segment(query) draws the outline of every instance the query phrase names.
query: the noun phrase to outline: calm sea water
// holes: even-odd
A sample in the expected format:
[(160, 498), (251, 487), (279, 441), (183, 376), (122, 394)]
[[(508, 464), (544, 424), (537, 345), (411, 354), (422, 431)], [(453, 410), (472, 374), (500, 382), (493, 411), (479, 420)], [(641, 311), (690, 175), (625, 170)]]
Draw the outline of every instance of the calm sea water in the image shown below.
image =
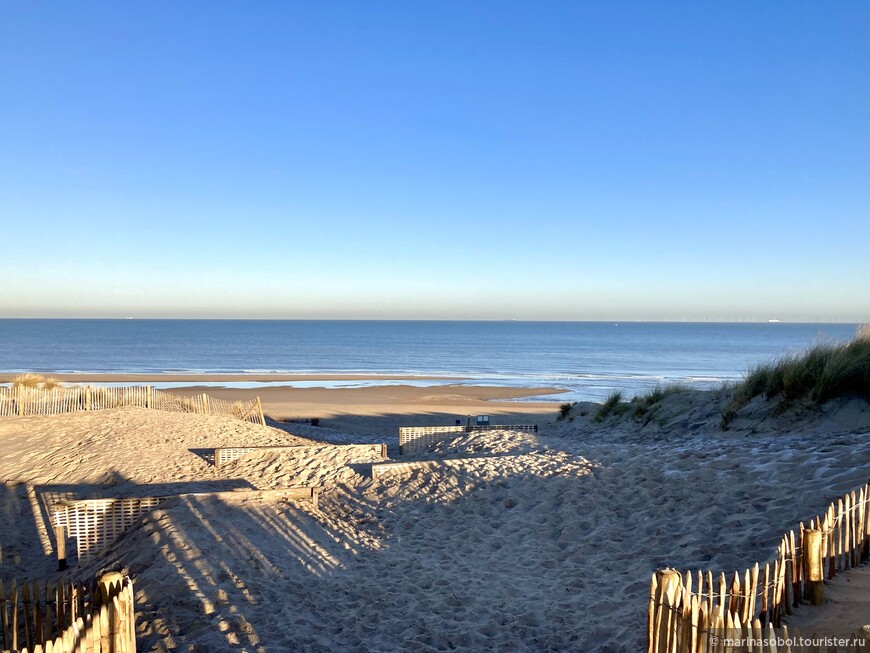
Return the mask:
[[(602, 398), (615, 388), (632, 395), (658, 383), (679, 381), (706, 388), (741, 376), (751, 364), (801, 349), (820, 340), (846, 340), (855, 333), (856, 324), (785, 324), (521, 322), (145, 320), (13, 320), (0, 320), (0, 371), (77, 372), (363, 372), (467, 376), (471, 382), (514, 386), (553, 385), (570, 389), (571, 395), (552, 395), (552, 401)], [(332, 385), (362, 385), (355, 382), (337, 382)]]

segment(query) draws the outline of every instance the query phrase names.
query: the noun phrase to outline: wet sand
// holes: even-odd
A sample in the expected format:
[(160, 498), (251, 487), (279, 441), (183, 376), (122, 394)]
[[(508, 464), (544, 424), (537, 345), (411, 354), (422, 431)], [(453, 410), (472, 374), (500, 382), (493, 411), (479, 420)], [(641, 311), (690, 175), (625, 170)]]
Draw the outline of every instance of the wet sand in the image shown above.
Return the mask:
[(533, 397), (556, 398), (563, 390), (556, 388), (515, 388), (462, 385), (413, 386), (403, 385), (386, 385), (358, 388), (294, 388), (286, 386), (245, 389), (195, 386), (167, 390), (172, 393), (187, 396), (203, 392), (228, 400), (248, 400), (260, 396), (266, 418), (277, 421), (318, 418), (321, 425), (351, 433), (395, 434), (400, 426), (442, 425), (453, 424), (459, 419), (463, 424), (478, 415), (490, 415), (494, 424), (532, 424), (555, 417), (559, 405), (557, 401), (516, 401)]

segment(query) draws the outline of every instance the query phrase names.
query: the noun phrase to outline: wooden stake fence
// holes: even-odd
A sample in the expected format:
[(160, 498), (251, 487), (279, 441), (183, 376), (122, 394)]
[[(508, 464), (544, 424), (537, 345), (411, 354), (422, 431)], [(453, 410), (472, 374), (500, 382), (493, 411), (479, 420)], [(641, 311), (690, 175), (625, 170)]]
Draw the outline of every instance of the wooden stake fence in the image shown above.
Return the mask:
[(234, 418), (256, 424), (266, 425), (259, 397), (247, 402), (232, 402), (203, 394), (186, 397), (176, 395), (155, 389), (151, 386), (110, 387), (84, 386), (61, 387), (50, 389), (18, 387), (0, 387), (0, 417), (40, 415), (48, 415), (131, 406), (174, 412), (215, 415)]
[(0, 581), (0, 628), (3, 653), (136, 653), (134, 593), (131, 580), (113, 572), (105, 575), (89, 586), (60, 580), (55, 583), (16, 582), (6, 589)]
[[(673, 569), (658, 570), (652, 577), (648, 617), (648, 653), (745, 652), (764, 653), (784, 650), (799, 653), (819, 649), (777, 646), (776, 642), (786, 639), (788, 633), (783, 621), (803, 600), (817, 605), (823, 601), (823, 581), (870, 560), (870, 482), (831, 503), (826, 512), (782, 536), (775, 559), (762, 567), (757, 563), (743, 573), (735, 572), (731, 580), (723, 573), (685, 571), (684, 575)], [(754, 638), (755, 644), (725, 648), (726, 639), (744, 640)], [(870, 651), (870, 636), (864, 634), (866, 648), (849, 648), (848, 651)]]

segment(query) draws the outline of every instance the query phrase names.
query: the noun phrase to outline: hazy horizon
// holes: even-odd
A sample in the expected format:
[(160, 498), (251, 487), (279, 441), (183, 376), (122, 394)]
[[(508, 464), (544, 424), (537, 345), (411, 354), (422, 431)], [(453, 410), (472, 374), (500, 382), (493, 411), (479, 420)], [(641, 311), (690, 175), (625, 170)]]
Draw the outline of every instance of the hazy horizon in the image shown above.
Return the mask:
[(721, 320), (664, 319), (660, 320), (628, 319), (599, 319), (595, 320), (569, 319), (560, 320), (497, 318), (486, 319), (474, 318), (325, 318), (313, 317), (309, 318), (275, 317), (143, 317), (121, 316), (86, 317), (0, 317), (0, 320), (79, 320), (83, 321), (94, 320), (117, 321), (135, 320), (146, 321), (259, 321), (352, 322), (510, 322), (533, 323), (593, 323), (598, 324), (621, 323), (632, 324), (655, 323), (694, 324), (767, 324), (844, 325), (842, 324), (861, 326), (865, 322), (849, 320), (782, 320), (774, 318), (767, 319)]
[(534, 6), (519, 2), (292, 5), (82, 2), (72, 6), (14, 3), (0, 7), (0, 216), (0, 317), (505, 320), (870, 322), (870, 6), (866, 3), (557, 2)]

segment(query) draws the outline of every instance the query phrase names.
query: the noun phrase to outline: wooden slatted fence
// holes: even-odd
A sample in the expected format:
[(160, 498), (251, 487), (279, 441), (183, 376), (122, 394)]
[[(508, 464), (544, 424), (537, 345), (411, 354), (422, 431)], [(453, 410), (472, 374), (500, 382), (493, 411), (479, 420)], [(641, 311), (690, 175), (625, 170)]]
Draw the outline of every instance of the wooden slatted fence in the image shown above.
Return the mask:
[[(758, 635), (757, 641), (774, 635), (783, 638), (787, 631), (784, 621), (802, 601), (821, 603), (824, 580), (870, 560), (870, 482), (831, 503), (826, 511), (783, 536), (773, 560), (762, 567), (757, 563), (742, 573), (734, 572), (733, 577), (706, 571), (680, 573), (672, 569), (658, 570), (652, 577), (648, 616), (648, 653), (745, 652), (764, 653), (777, 650), (776, 646), (737, 646), (725, 649), (723, 640), (736, 638), (745, 642), (747, 635)], [(847, 650), (870, 651), (870, 636), (865, 634), (867, 647)], [(790, 646), (793, 653), (819, 649)]]
[(314, 507), (318, 507), (319, 489), (315, 487), (293, 487), (277, 490), (255, 490), (185, 494), (172, 496), (113, 498), (66, 501), (51, 506), (51, 519), (56, 539), (59, 565), (62, 570), (66, 565), (66, 542), (70, 537), (75, 540), (78, 561), (88, 560), (115, 540), (127, 529), (141, 520), (144, 515), (168, 500), (201, 497), (214, 497), (222, 499), (239, 499), (249, 497), (274, 498), (283, 497), (309, 500)]
[(134, 593), (131, 580), (113, 572), (88, 586), (59, 579), (56, 583), (21, 582), (15, 581), (6, 589), (0, 581), (0, 628), (3, 653), (136, 653)]
[(119, 498), (89, 499), (59, 503), (51, 507), (51, 519), (58, 544), (58, 553), (65, 552), (65, 538), (75, 538), (78, 561), (86, 561), (119, 537), (125, 530), (138, 521), (146, 514), (168, 499), (170, 497), (141, 497), (139, 498)]
[(475, 426), (448, 425), (444, 426), (399, 427), (399, 448), (400, 454), (410, 453), (424, 449), (431, 445), (459, 434), (495, 430), (504, 431), (537, 432), (538, 425), (497, 425)]
[(256, 424), (266, 425), (259, 397), (250, 401), (234, 402), (203, 394), (185, 397), (158, 390), (150, 386), (106, 387), (98, 386), (73, 386), (48, 389), (17, 386), (13, 387), (0, 387), (0, 417), (46, 415), (132, 406), (174, 412), (204, 414), (235, 418)]
[[(280, 445), (276, 446), (244, 447), (230, 447), (216, 448), (214, 455), (214, 463), (216, 467), (223, 465), (240, 458), (250, 453), (260, 452), (281, 451), (292, 451), (307, 448), (312, 448), (312, 445)], [(351, 449), (358, 449), (363, 452), (379, 454), (382, 458), (387, 458), (387, 445), (385, 444), (365, 444), (331, 445), (337, 447)], [(324, 445), (313, 445), (319, 447)]]

